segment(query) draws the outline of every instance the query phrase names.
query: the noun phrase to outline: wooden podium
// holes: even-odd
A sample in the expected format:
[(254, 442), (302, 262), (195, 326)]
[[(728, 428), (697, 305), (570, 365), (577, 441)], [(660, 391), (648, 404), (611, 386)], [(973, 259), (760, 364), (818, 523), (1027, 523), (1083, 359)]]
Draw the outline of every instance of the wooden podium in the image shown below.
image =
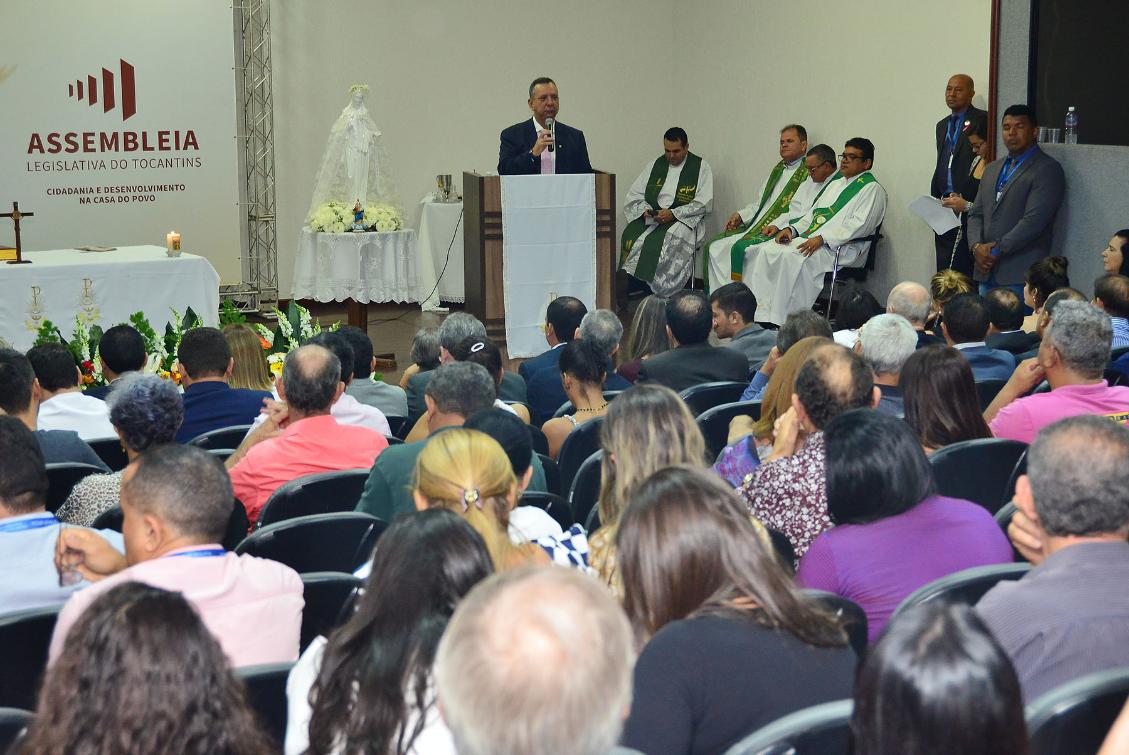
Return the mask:
[[(502, 241), (501, 180), (500, 176), (484, 176), (474, 172), (463, 172), (463, 187), (465, 222), (464, 235), (464, 259), (466, 310), (484, 323), (490, 338), (504, 350), (506, 345), (504, 285), (502, 273), (503, 261)], [(615, 174), (595, 172), (596, 238), (596, 308), (614, 309), (618, 241), (615, 231)]]

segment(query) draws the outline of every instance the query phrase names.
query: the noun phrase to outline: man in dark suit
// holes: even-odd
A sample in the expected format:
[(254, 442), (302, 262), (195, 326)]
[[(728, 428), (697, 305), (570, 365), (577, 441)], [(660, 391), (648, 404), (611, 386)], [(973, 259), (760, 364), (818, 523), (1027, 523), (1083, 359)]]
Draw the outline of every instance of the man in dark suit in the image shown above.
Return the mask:
[(581, 300), (570, 296), (561, 296), (553, 300), (547, 307), (545, 319), (545, 337), (550, 349), (523, 362), (519, 367), (518, 374), (525, 380), (532, 423), (539, 425), (553, 415), (566, 400), (560, 378), (559, 363), (562, 346), (575, 338), (581, 322), (587, 313), (587, 308)]
[(956, 296), (945, 305), (941, 327), (948, 344), (961, 351), (970, 363), (975, 380), (1001, 379), (1007, 381), (1015, 370), (1016, 360), (1012, 353), (988, 347), (985, 342), (990, 323), (987, 305), (979, 295), (969, 293)]
[[(971, 101), (975, 93), (973, 80), (967, 74), (956, 74), (948, 80), (945, 95), (946, 104), (951, 112), (936, 124), (937, 158), (930, 191), (932, 196), (942, 198), (954, 192), (958, 193), (968, 173), (975, 154), (967, 136), (978, 119), (987, 117), (987, 113), (973, 106)], [(945, 234), (935, 236), (936, 256), (936, 269), (940, 271), (948, 266), (958, 230), (954, 229)]]
[(529, 88), (529, 107), (533, 114), (532, 118), (509, 127), (501, 132), (498, 172), (502, 175), (549, 174), (572, 174), (593, 173), (583, 132), (559, 122), (555, 123), (555, 140), (551, 129), (546, 127), (545, 118), (556, 119), (559, 108), (559, 97), (556, 83), (546, 77), (534, 79)]
[(644, 360), (637, 383), (654, 382), (678, 391), (703, 383), (719, 381), (746, 382), (749, 378), (749, 361), (744, 354), (734, 349), (710, 346), (708, 339), (712, 326), (712, 309), (703, 292), (683, 289), (672, 296), (666, 305), (667, 332), (674, 349)]
[(1050, 254), (1054, 220), (1064, 196), (1064, 173), (1060, 164), (1040, 150), (1036, 142), (1037, 121), (1033, 109), (1025, 105), (1013, 105), (1005, 111), (1002, 122), (1003, 140), (1009, 155), (992, 163), (986, 168), (974, 205), (968, 216), (968, 239), (974, 262), (974, 279), (979, 281), (982, 294), (995, 286), (1007, 286), (1021, 292), (1026, 270), (1035, 261)]
[(1037, 347), (1040, 340), (1038, 333), (1027, 333), (1021, 329), (1024, 317), (1023, 301), (1013, 289), (999, 287), (990, 290), (984, 297), (988, 309), (990, 324), (986, 344), (990, 348), (1006, 351), (1017, 356)]
[(107, 384), (103, 386), (86, 388), (85, 395), (104, 400), (110, 389), (112, 382), (127, 372), (139, 371), (146, 365), (147, 359), (144, 340), (138, 331), (130, 325), (121, 324), (112, 327), (105, 331), (98, 345), (98, 351), (104, 377)]
[(229, 344), (221, 331), (215, 328), (199, 327), (185, 331), (177, 351), (178, 362), (183, 386), (184, 419), (176, 436), (176, 442), (184, 443), (205, 432), (231, 426), (251, 424), (259, 414), (265, 398), (273, 398), (271, 392), (231, 388), (228, 383), (234, 364)]

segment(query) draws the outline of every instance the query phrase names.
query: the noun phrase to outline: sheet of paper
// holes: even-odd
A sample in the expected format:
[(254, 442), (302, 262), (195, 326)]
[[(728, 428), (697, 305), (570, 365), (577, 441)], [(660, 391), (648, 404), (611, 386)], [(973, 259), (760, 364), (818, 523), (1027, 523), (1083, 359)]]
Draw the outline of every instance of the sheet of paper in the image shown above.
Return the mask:
[(960, 219), (953, 210), (944, 207), (938, 198), (926, 195), (911, 202), (908, 209), (923, 219), (933, 230), (936, 234), (940, 235), (960, 226)]

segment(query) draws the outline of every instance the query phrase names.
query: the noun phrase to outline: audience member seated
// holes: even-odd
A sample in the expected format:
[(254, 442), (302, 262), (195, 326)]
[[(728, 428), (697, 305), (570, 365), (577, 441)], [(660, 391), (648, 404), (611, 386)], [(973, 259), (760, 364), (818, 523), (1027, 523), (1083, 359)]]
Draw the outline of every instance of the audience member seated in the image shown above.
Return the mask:
[(284, 483), (302, 476), (316, 473), (370, 467), (381, 452), (388, 448), (388, 441), (383, 435), (366, 427), (341, 424), (329, 412), (342, 394), (341, 365), (337, 356), (323, 346), (308, 344), (288, 354), (284, 363), (283, 372), (276, 385), (283, 402), (276, 402), (264, 421), (249, 434), (226, 463), (236, 497), (245, 505), (249, 521), (253, 524), (272, 493)]
[(273, 392), (274, 380), (260, 336), (246, 324), (230, 323), (221, 330), (228, 343), (234, 363), (228, 382), (231, 388), (258, 391)]
[(858, 341), (858, 333), (862, 326), (872, 318), (883, 313), (884, 309), (871, 292), (852, 286), (843, 295), (838, 306), (835, 319), (835, 330), (833, 336), (835, 342), (853, 349)]
[(323, 331), (309, 340), (308, 343), (323, 346), (337, 357), (341, 365), (341, 381), (345, 387), (345, 392), (339, 395), (330, 412), (339, 424), (363, 427), (373, 430), (387, 437), (392, 435), (388, 420), (381, 410), (361, 402), (354, 396), (348, 393), (348, 389), (354, 381), (355, 352), (346, 337), (336, 332)]
[(671, 296), (666, 308), (667, 332), (673, 348), (669, 351), (646, 360), (641, 367), (638, 378), (640, 383), (651, 381), (678, 391), (703, 383), (719, 381), (745, 382), (749, 377), (748, 360), (743, 354), (732, 349), (712, 347), (707, 341), (713, 324), (710, 303), (700, 291), (682, 290)]
[(571, 431), (581, 424), (597, 417), (604, 417), (610, 404), (603, 396), (602, 384), (606, 374), (606, 362), (603, 350), (591, 341), (581, 338), (568, 343), (562, 348), (559, 363), (560, 374), (559, 379), (563, 385), (565, 395), (575, 409), (574, 413), (548, 420), (542, 427), (548, 441), (551, 458), (557, 458), (561, 447)]
[(989, 348), (1003, 350), (1017, 356), (1025, 353), (1038, 345), (1039, 338), (1037, 334), (1025, 332), (1022, 328), (1024, 319), (1023, 302), (1014, 290), (1004, 287), (990, 289), (983, 297), (988, 309), (990, 325), (986, 339), (986, 344)]
[(476, 586), (457, 608), (441, 640), (434, 664), (438, 703), (459, 755), (527, 755), (531, 753), (606, 755), (620, 750), (615, 748), (631, 698), (631, 670), (636, 655), (631, 630), (620, 606), (591, 578), (563, 569), (523, 569), (495, 576)]
[(668, 300), (657, 295), (649, 295), (642, 300), (636, 308), (620, 365), (615, 372), (630, 383), (635, 383), (644, 360), (667, 351), (671, 348), (666, 329), (666, 308)]
[(970, 365), (958, 351), (949, 346), (933, 345), (918, 350), (905, 362), (899, 379), (903, 397), (904, 418), (927, 454), (945, 446), (962, 441), (993, 437), (984, 419)]
[(73, 430), (85, 441), (114, 437), (114, 431), (110, 423), (106, 406), (101, 400), (83, 394), (81, 373), (69, 349), (60, 343), (46, 343), (31, 348), (27, 353), (28, 360), (31, 364), (41, 390), (41, 395), (38, 416), (38, 426), (45, 430)]
[(1129, 277), (1118, 274), (1106, 274), (1096, 279), (1094, 289), (1094, 304), (1110, 316), (1113, 335), (1111, 348), (1115, 350), (1129, 347), (1129, 297)]
[(634, 691), (623, 744), (651, 755), (720, 752), (767, 723), (806, 707), (849, 697), (857, 660), (836, 617), (818, 609), (799, 593), (749, 519), (744, 506), (730, 488), (704, 470), (674, 466), (659, 471), (636, 488), (618, 529), (617, 546), (624, 589), (624, 608), (643, 646), (635, 668)]
[(498, 442), (482, 432), (455, 427), (430, 439), (417, 458), (413, 497), (417, 510), (444, 508), (459, 514), (482, 536), (497, 572), (525, 565), (558, 564), (587, 570), (588, 546), (583, 527), (575, 524), (560, 537), (546, 536), (515, 544), (509, 536), (509, 514), (517, 502), (519, 486), (509, 459)]
[(1007, 380), (1015, 369), (1016, 361), (1014, 355), (1006, 351), (987, 347), (985, 342), (990, 322), (987, 307), (982, 297), (976, 294), (959, 294), (944, 306), (941, 328), (947, 343), (960, 351), (970, 363), (975, 380), (999, 379)]
[(851, 409), (877, 406), (881, 391), (875, 386), (873, 373), (861, 356), (837, 344), (825, 344), (816, 348), (797, 373), (791, 408), (778, 418), (774, 432), (773, 451), (737, 489), (752, 514), (766, 526), (784, 534), (792, 544), (797, 558), (802, 557), (813, 540), (832, 524), (827, 509), (825, 478), (825, 447), (823, 429), (831, 419)]
[(1048, 297), (1056, 290), (1071, 287), (1067, 271), (1069, 261), (1064, 257), (1047, 257), (1035, 261), (1028, 269), (1024, 276), (1023, 300), (1025, 305), (1033, 310), (1033, 313), (1025, 317), (1023, 327), (1024, 332), (1035, 332), (1039, 317)]
[(971, 278), (963, 273), (950, 269), (945, 269), (934, 274), (930, 281), (931, 308), (929, 317), (925, 327), (939, 337), (941, 334), (940, 327), (944, 306), (956, 296), (967, 293), (976, 293), (978, 288)]
[(457, 515), (446, 510), (430, 510), (399, 518), (381, 537), (366, 589), (349, 621), (328, 640), (320, 635), (310, 645), (290, 672), (287, 684), (288, 714), (284, 751), (289, 755), (338, 752), (455, 753), (454, 744), (434, 702), (434, 682), (431, 667), (438, 644), (456, 605), (471, 588), (493, 572), (493, 565), (481, 537)]
[(107, 384), (103, 386), (93, 386), (86, 389), (86, 394), (95, 398), (104, 399), (116, 379), (130, 372), (141, 371), (146, 365), (148, 360), (144, 340), (138, 331), (130, 325), (120, 324), (106, 330), (98, 343), (98, 356), (102, 370), (102, 374)]
[(12, 349), (0, 348), (0, 412), (17, 418), (30, 430), (34, 431), (42, 451), (45, 463), (83, 463), (93, 465), (108, 473), (109, 469), (89, 445), (84, 442), (74, 430), (37, 430), (37, 418), (40, 402), (41, 390), (31, 365), (26, 356)]
[[(126, 374), (118, 380), (106, 400), (111, 422), (130, 463), (149, 448), (174, 442), (176, 433), (184, 417), (181, 394), (173, 383), (153, 375), (145, 375), (135, 372)], [(55, 514), (60, 520), (73, 525), (90, 526), (100, 514), (119, 505), (122, 471), (105, 474), (91, 474), (79, 481)]]
[[(304, 588), (298, 575), (290, 568), (273, 561), (227, 552), (218, 544), (227, 528), (233, 500), (231, 483), (217, 459), (200, 448), (168, 444), (145, 453), (124, 471), (121, 498), (126, 553), (124, 557), (99, 535), (83, 528), (63, 528), (59, 534), (55, 558), (61, 572), (75, 571), (95, 584), (74, 594), (62, 609), (51, 642), (50, 659), (57, 660), (70, 629), (95, 599), (121, 584), (135, 581), (183, 593), (221, 645), (231, 665), (235, 667), (297, 660)], [(168, 635), (161, 642), (181, 652)]]
[(578, 329), (577, 337), (595, 344), (606, 357), (607, 373), (603, 389), (620, 391), (628, 389), (632, 384), (615, 372), (615, 361), (620, 349), (620, 343), (623, 337), (623, 325), (616, 313), (606, 309), (597, 309), (585, 314)]
[[(1031, 443), (1039, 430), (1061, 418), (1083, 414), (1103, 415), (1122, 424), (1129, 418), (1129, 387), (1110, 387), (1103, 378), (1103, 371), (1110, 358), (1112, 331), (1109, 316), (1086, 302), (1064, 301), (1056, 305), (1036, 358), (1022, 362), (983, 415), (995, 436)], [(1051, 391), (1025, 395), (1045, 379), (1050, 384)]]
[(111, 755), (159, 755), (173, 751), (185, 753), (223, 753), (227, 755), (269, 755), (275, 748), (260, 728), (244, 687), (228, 667), (223, 648), (209, 632), (206, 618), (202, 621), (189, 596), (132, 581), (102, 592), (76, 621), (39, 691), (35, 717), (17, 751), (55, 755), (90, 752)]
[(1017, 674), (1004, 651), (971, 609), (961, 604), (930, 602), (910, 611), (889, 626), (869, 652), (856, 683), (851, 727), (856, 753), (915, 753), (919, 755), (1005, 755), (1026, 755), (1028, 747), (1023, 705)]
[(917, 336), (906, 319), (898, 315), (880, 314), (872, 318), (861, 327), (855, 349), (868, 362), (875, 374), (875, 384), (879, 386), (882, 395), (876, 409), (899, 418), (904, 417), (903, 395), (900, 386), (900, 374), (907, 359), (914, 354), (917, 347)]
[(827, 506), (834, 527), (817, 536), (800, 561), (796, 577), (801, 586), (836, 593), (857, 603), (867, 614), (869, 640), (873, 643), (898, 605), (914, 590), (937, 579), (968, 568), (1012, 561), (1012, 547), (989, 511), (971, 502), (937, 495), (931, 467), (912, 430), (904, 422), (883, 413), (863, 409), (844, 413), (827, 424), (825, 429)]
[(1055, 687), (1092, 672), (1129, 665), (1129, 598), (1124, 587), (1129, 579), (1129, 471), (1129, 430), (1100, 417), (1083, 416), (1060, 420), (1041, 431), (1028, 452), (1028, 474), (1018, 479), (1014, 501), (1035, 538), (1017, 546), (1036, 566), (1019, 581), (998, 583), (978, 604), (976, 608), (1014, 662), (1028, 704)]
[(1048, 296), (1044, 304), (1037, 323), (1035, 335), (1039, 337), (1033, 340), (1033, 349), (1017, 356), (1017, 366), (1025, 360), (1037, 356), (1040, 343), (1052, 319), (1054, 310), (1061, 301), (1072, 301), (1085, 302), (1089, 300), (1078, 290), (1071, 288), (1061, 288)]
[(411, 363), (402, 373), (399, 386), (407, 391), (409, 379), (414, 375), (436, 369), (440, 363), (440, 349), (437, 328), (421, 328), (414, 334), (409, 357)]
[[(673, 391), (657, 385), (642, 385), (627, 391), (612, 402), (601, 430), (601, 484), (597, 506), (601, 527), (590, 538), (590, 563), (599, 578), (618, 596), (622, 597), (622, 584), (617, 564), (615, 539), (619, 521), (637, 486), (656, 471), (672, 465), (706, 466), (704, 439), (686, 404)], [(578, 516), (585, 516), (585, 512), (576, 512)]]
[(408, 412), (406, 392), (404, 388), (373, 379), (376, 363), (373, 344), (366, 332), (352, 325), (344, 325), (337, 329), (337, 334), (345, 338), (354, 351), (352, 381), (347, 383), (346, 394), (356, 398), (360, 403), (377, 409), (387, 416), (407, 417)]
[[(55, 516), (45, 511), (48, 480), (41, 450), (34, 434), (16, 418), (0, 416), (0, 566), (0, 614), (62, 604), (75, 591), (88, 585), (84, 580), (61, 580), (54, 563), (55, 545), (61, 526)], [(102, 535), (119, 551), (125, 549), (120, 534), (101, 530)]]
[(916, 282), (908, 281), (897, 284), (888, 295), (886, 313), (900, 315), (908, 321), (916, 332), (918, 348), (928, 345), (944, 343), (944, 339), (926, 331), (926, 325), (931, 313), (932, 299), (928, 290)]
[(755, 322), (757, 304), (755, 296), (745, 283), (737, 281), (722, 286), (711, 292), (709, 301), (711, 306), (713, 331), (719, 339), (731, 339), (723, 345), (744, 354), (748, 360), (750, 374), (761, 368), (776, 342), (776, 333), (763, 327)]
[(833, 334), (830, 324), (821, 316), (810, 310), (800, 310), (789, 315), (777, 333), (777, 344), (770, 352), (765, 362), (752, 377), (749, 385), (741, 396), (741, 401), (762, 400), (766, 391), (766, 387), (780, 358), (784, 356), (794, 344), (808, 337), (822, 337), (833, 340)]
[(232, 388), (229, 381), (234, 365), (231, 349), (224, 334), (218, 328), (198, 327), (185, 331), (177, 350), (178, 366), (184, 391), (184, 419), (176, 436), (177, 442), (185, 443), (203, 433), (232, 426), (251, 424), (259, 415), (265, 399), (273, 398), (269, 391)]
[(539, 425), (550, 419), (555, 411), (566, 400), (560, 383), (559, 374), (560, 349), (577, 336), (580, 324), (587, 313), (585, 305), (578, 299), (568, 296), (556, 298), (546, 309), (545, 337), (550, 349), (521, 363), (519, 367), (519, 373), (526, 383), (533, 424)]

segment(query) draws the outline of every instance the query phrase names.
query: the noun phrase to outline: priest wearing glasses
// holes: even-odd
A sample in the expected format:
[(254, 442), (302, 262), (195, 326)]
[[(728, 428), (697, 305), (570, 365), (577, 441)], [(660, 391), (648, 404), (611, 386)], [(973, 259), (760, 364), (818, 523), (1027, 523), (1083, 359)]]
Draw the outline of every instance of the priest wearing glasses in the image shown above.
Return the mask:
[(555, 122), (559, 109), (559, 95), (557, 86), (551, 78), (539, 77), (530, 84), (528, 104), (533, 117), (509, 127), (501, 132), (498, 171), (499, 175), (562, 174), (580, 174), (593, 172), (589, 159), (583, 131)]

